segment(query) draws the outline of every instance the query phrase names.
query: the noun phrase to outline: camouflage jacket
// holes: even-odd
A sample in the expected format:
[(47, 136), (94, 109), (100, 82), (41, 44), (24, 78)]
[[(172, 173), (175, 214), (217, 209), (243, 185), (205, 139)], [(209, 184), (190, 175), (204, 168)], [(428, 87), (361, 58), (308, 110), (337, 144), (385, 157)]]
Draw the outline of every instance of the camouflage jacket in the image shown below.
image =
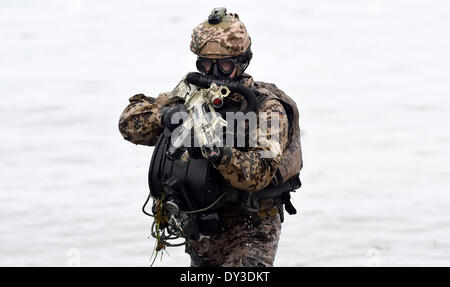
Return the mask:
[[(285, 110), (278, 100), (272, 99), (265, 101), (261, 99), (261, 95), (258, 91), (258, 83), (265, 84), (261, 82), (254, 82), (251, 76), (244, 75), (243, 84), (256, 90), (259, 113), (268, 113), (264, 120), (271, 121), (271, 115), (277, 115), (279, 123), (278, 128), (271, 127), (269, 123), (262, 125), (260, 120), (258, 124), (265, 128), (258, 129), (257, 145), (247, 148), (232, 148), (222, 156), (221, 161), (216, 165), (216, 169), (220, 172), (229, 185), (241, 190), (252, 192), (261, 190), (270, 184), (281, 161), (283, 152), (288, 142), (289, 125)], [(132, 143), (152, 146), (156, 144), (157, 139), (164, 127), (161, 121), (161, 108), (165, 106), (173, 106), (180, 103), (174, 103), (168, 98), (169, 92), (158, 95), (157, 99), (140, 94), (136, 95), (129, 99), (130, 103), (123, 112), (119, 121), (119, 129), (124, 138)], [(226, 108), (234, 110), (243, 110), (247, 107), (244, 98), (236, 93), (226, 98), (225, 104)], [(275, 153), (270, 157), (261, 158), (261, 152), (265, 151)], [(277, 91), (270, 91), (275, 93), (275, 97)]]

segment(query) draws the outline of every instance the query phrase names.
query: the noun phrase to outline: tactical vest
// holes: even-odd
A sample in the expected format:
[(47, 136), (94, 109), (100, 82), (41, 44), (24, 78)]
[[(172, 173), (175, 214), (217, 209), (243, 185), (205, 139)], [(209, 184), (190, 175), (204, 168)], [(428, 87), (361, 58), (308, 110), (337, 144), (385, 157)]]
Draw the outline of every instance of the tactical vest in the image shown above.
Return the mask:
[[(179, 203), (181, 209), (187, 211), (204, 209), (213, 204), (215, 205), (207, 211), (211, 212), (231, 204), (240, 206), (243, 211), (258, 211), (260, 201), (271, 199), (278, 199), (280, 204), (284, 204), (289, 214), (295, 214), (296, 210), (289, 201), (289, 192), (298, 189), (301, 185), (299, 174), (302, 167), (302, 157), (300, 143), (299, 114), (295, 102), (274, 85), (262, 82), (255, 82), (258, 106), (270, 99), (277, 99), (283, 106), (287, 114), (289, 125), (289, 139), (288, 144), (284, 151), (282, 160), (270, 185), (263, 190), (252, 193), (238, 190), (228, 185), (221, 175), (207, 159), (192, 159), (186, 162), (169, 159), (166, 154), (170, 144), (171, 132), (166, 128), (159, 137), (153, 153), (149, 171), (148, 181), (150, 189), (150, 193), (153, 198), (159, 199), (164, 191), (173, 195), (175, 188), (180, 198)], [(217, 198), (224, 198), (218, 203)]]
[(296, 103), (282, 91), (277, 88), (275, 84), (262, 82), (255, 82), (256, 92), (259, 95), (258, 100), (258, 105), (260, 105), (266, 101), (272, 99), (277, 99), (283, 106), (287, 115), (289, 124), (289, 131), (288, 135), (289, 139), (287, 146), (283, 152), (281, 163), (279, 165), (272, 183), (275, 185), (286, 182), (293, 177), (299, 174), (303, 166), (302, 155), (300, 140), (299, 115)]

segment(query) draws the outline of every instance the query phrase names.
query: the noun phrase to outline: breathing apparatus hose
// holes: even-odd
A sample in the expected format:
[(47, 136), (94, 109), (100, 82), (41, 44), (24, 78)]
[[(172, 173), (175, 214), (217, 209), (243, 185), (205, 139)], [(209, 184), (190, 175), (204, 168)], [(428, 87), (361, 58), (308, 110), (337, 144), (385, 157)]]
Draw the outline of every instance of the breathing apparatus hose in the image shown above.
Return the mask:
[(197, 72), (190, 72), (186, 77), (186, 81), (190, 84), (192, 84), (206, 89), (209, 88), (212, 83), (215, 83), (219, 85), (223, 85), (229, 87), (230, 91), (238, 93), (242, 95), (245, 99), (247, 103), (247, 108), (243, 113), (245, 114), (251, 111), (257, 113), (257, 102), (255, 94), (253, 90), (249, 88), (238, 82), (222, 80), (213, 79), (202, 74)]

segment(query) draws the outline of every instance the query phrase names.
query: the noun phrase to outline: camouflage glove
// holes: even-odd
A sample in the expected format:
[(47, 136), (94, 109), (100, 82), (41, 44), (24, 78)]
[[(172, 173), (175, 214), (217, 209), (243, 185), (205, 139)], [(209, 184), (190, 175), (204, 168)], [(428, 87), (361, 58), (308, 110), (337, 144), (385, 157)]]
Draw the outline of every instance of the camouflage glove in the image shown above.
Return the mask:
[(181, 121), (180, 119), (178, 123), (172, 123), (172, 117), (177, 113), (182, 112), (187, 113), (187, 111), (184, 105), (183, 104), (179, 104), (179, 105), (172, 107), (163, 107), (161, 110), (162, 117), (161, 118), (161, 122), (171, 131), (172, 131), (183, 123), (182, 119)]

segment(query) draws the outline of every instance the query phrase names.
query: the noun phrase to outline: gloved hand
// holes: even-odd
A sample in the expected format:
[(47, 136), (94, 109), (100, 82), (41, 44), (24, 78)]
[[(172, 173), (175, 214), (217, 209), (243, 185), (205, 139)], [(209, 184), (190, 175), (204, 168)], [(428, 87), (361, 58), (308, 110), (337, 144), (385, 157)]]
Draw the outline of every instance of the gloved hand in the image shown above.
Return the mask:
[[(215, 165), (219, 163), (220, 163), (222, 157), (225, 152), (225, 147), (218, 147), (218, 152), (216, 153), (214, 152), (209, 155), (206, 159), (208, 159)], [(203, 155), (200, 147), (188, 147), (187, 150), (189, 154), (189, 156), (193, 159), (205, 159), (205, 158)]]
[(179, 105), (172, 107), (163, 107), (161, 110), (162, 117), (161, 118), (162, 123), (171, 131), (172, 131), (183, 123), (182, 119), (177, 123), (172, 123), (172, 116), (176, 114), (177, 113), (182, 112), (187, 113), (187, 111), (184, 105), (183, 104), (179, 104)]
[(202, 152), (200, 147), (196, 147), (190, 146), (192, 147), (187, 147), (187, 150), (189, 154), (190, 158), (195, 159), (204, 159)]

